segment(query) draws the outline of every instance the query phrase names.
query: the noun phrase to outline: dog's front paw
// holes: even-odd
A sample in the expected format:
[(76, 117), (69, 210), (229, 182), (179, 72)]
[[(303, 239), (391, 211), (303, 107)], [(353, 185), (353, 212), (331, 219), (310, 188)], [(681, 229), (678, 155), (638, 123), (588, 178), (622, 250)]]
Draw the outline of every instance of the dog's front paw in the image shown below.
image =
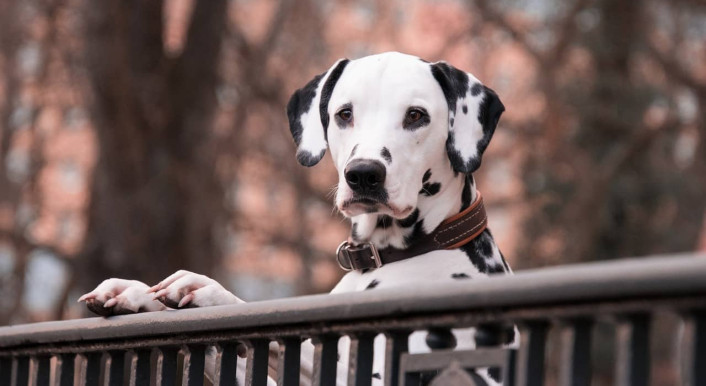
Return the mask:
[(153, 293), (153, 298), (160, 301), (170, 308), (181, 308), (200, 307), (230, 304), (243, 303), (243, 301), (224, 288), (216, 281), (206, 276), (183, 270), (181, 269), (150, 289), (149, 292)]
[(149, 288), (146, 284), (136, 280), (128, 280), (113, 278), (104, 281), (92, 291), (80, 297), (78, 301), (85, 301), (88, 309), (98, 315), (105, 316), (164, 310), (166, 307), (161, 303), (153, 299), (150, 295), (146, 293)]

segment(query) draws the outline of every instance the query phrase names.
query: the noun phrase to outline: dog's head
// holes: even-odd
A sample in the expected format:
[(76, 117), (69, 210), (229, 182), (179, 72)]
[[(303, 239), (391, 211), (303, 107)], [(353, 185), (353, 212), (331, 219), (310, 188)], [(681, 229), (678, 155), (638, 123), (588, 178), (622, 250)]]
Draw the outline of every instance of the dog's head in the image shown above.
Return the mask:
[(504, 107), (495, 93), (483, 85), (473, 76), (443, 62), (429, 63), (415, 57), (398, 53), (386, 53), (353, 60), (341, 59), (326, 72), (317, 76), (292, 96), (287, 107), (290, 129), (298, 148), (297, 159), (304, 166), (313, 166), (321, 160), (328, 144), (335, 165), (339, 172), (339, 187), (336, 199), (337, 208), (348, 217), (366, 213), (386, 214), (399, 219), (407, 217), (415, 210), (426, 172), (435, 166), (444, 165), (456, 173), (472, 173), (480, 166), (481, 157), (491, 138)]

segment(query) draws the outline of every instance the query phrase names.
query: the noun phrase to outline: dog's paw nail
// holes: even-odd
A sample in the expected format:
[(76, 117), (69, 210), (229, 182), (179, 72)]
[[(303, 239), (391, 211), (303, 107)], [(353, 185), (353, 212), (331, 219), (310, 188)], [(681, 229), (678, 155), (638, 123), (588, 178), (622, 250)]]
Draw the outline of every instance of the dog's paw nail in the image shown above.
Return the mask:
[(95, 298), (96, 294), (95, 296), (93, 293), (87, 293), (83, 295), (76, 301), (78, 302), (87, 301), (87, 300)]
[(110, 308), (116, 305), (117, 305), (118, 301), (116, 298), (111, 298), (104, 303), (103, 307), (106, 308)]
[(178, 308), (182, 308), (183, 307), (189, 303), (194, 299), (194, 297), (193, 293), (189, 293), (181, 299), (178, 305)]

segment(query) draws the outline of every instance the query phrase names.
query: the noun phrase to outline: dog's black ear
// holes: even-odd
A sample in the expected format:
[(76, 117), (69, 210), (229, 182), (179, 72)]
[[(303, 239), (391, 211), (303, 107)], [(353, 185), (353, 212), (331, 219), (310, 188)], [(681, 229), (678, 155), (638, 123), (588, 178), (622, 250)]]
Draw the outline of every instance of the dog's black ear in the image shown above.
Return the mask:
[(481, 163), (481, 158), (492, 137), (500, 117), (505, 108), (495, 92), (482, 84), (473, 76), (443, 62), (431, 63), (432, 74), (441, 87), (449, 107), (449, 132), (446, 144), (448, 156), (455, 171), (462, 173), (471, 173), (478, 169)]
[(287, 114), (291, 133), (297, 146), (297, 159), (303, 166), (312, 166), (318, 163), (324, 156), (327, 145), (327, 130), (329, 121), (328, 104), (334, 88), (349, 60), (341, 59), (326, 72), (317, 76), (303, 87), (294, 92), (287, 105)]

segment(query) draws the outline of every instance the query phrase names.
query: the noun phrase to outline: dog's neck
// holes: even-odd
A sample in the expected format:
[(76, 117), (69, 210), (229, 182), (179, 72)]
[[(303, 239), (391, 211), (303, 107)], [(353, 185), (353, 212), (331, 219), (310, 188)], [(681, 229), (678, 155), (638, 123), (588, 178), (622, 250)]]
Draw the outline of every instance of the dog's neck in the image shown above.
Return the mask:
[(423, 187), (419, 194), (418, 205), (411, 215), (404, 219), (394, 219), (387, 215), (373, 214), (363, 214), (352, 218), (351, 240), (355, 244), (370, 242), (380, 249), (390, 247), (405, 249), (416, 239), (433, 231), (443, 220), (452, 216), (467, 208), (476, 198), (475, 183), (472, 176), (456, 173), (449, 170), (438, 170), (430, 169), (423, 182)]

